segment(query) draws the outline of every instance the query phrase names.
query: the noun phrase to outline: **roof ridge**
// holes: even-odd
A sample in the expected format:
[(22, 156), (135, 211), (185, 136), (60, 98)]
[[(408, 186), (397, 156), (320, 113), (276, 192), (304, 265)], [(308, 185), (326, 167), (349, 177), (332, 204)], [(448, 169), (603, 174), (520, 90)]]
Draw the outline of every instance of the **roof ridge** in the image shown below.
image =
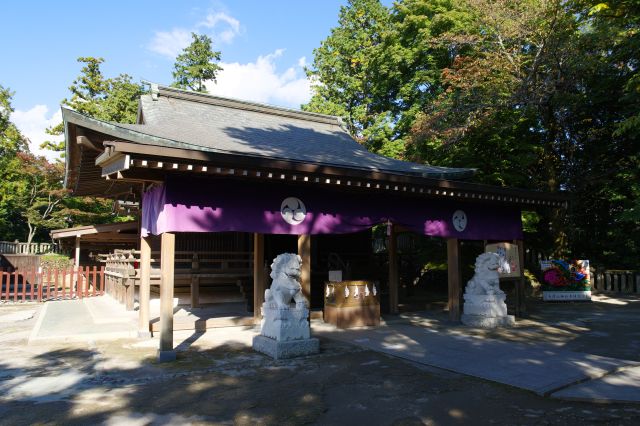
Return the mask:
[(161, 85), (157, 85), (158, 91), (158, 96), (162, 96), (226, 107), (287, 117), (310, 121), (336, 125), (344, 128), (342, 119), (337, 116), (305, 111), (262, 103), (225, 97), (204, 93), (180, 89)]

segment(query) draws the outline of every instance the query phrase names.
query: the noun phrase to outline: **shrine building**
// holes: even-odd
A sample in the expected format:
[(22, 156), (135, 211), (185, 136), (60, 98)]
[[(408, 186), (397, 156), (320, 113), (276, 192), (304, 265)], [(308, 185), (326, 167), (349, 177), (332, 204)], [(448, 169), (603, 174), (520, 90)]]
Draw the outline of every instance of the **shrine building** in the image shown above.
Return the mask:
[[(446, 240), (449, 319), (459, 320), (462, 294), (460, 247), (462, 241), (509, 242), (517, 246), (521, 260), (523, 255), (522, 211), (564, 207), (567, 199), (559, 195), (472, 183), (474, 169), (437, 167), (392, 159), (371, 153), (350, 136), (340, 118), (193, 92), (152, 84), (150, 93), (141, 96), (137, 124), (112, 123), (91, 118), (63, 107), (66, 144), (65, 186), (76, 196), (106, 197), (139, 206), (136, 268), (123, 290), (130, 309), (136, 297), (139, 307), (139, 335), (160, 331), (160, 352), (173, 352), (174, 304), (186, 295), (192, 307), (225, 299), (227, 293), (237, 292), (245, 297), (252, 319), (259, 320), (271, 258), (284, 251), (295, 251), (303, 258), (301, 283), (312, 309), (322, 309), (327, 270), (339, 269), (352, 280), (375, 280), (383, 297), (383, 311), (398, 313), (399, 271), (397, 248), (399, 231)], [(371, 244), (373, 227), (386, 236), (383, 261)], [(160, 297), (159, 325), (150, 320), (150, 300), (155, 293)], [(516, 284), (516, 315), (522, 306), (524, 282), (521, 278)]]

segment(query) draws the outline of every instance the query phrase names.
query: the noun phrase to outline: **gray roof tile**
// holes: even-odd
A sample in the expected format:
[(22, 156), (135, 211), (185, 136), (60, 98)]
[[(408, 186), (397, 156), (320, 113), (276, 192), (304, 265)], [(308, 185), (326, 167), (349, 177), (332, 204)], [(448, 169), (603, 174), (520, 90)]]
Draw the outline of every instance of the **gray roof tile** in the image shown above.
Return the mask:
[(140, 103), (145, 124), (117, 125), (149, 135), (170, 140), (189, 149), (237, 154), (357, 169), (449, 179), (471, 177), (474, 169), (436, 167), (397, 160), (371, 153), (355, 141), (340, 124), (340, 118), (321, 115), (183, 91), (171, 88), (161, 87), (156, 101), (149, 95), (142, 96)]

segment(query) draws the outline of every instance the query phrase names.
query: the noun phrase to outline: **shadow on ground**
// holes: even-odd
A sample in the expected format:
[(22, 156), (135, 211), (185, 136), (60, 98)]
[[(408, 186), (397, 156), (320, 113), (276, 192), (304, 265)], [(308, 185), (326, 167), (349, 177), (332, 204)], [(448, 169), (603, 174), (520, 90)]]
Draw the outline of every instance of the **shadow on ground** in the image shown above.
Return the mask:
[(175, 363), (157, 364), (153, 349), (130, 340), (64, 348), (43, 348), (13, 353), (17, 357), (0, 361), (0, 417), (2, 424), (125, 424), (129, 425), (210, 424), (332, 424), (542, 424), (581, 424), (592, 421), (614, 421), (618, 424), (632, 424), (640, 419), (640, 409), (624, 406), (602, 406), (554, 401), (511, 388), (415, 364), (345, 344), (322, 339), (322, 354), (286, 361), (276, 361), (254, 352), (241, 343), (232, 341), (210, 348), (205, 336), (193, 336)]

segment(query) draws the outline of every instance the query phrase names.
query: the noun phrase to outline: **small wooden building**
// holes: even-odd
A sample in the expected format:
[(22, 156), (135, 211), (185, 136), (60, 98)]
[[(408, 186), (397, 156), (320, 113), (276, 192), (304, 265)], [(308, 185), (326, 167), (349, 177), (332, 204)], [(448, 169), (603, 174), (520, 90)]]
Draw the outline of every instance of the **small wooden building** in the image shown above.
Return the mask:
[(96, 262), (94, 260), (99, 253), (104, 253), (116, 249), (132, 249), (137, 247), (139, 243), (139, 223), (135, 221), (126, 222), (81, 226), (70, 228), (52, 230), (50, 233), (52, 240), (56, 241), (62, 249), (68, 252), (73, 252), (74, 256), (74, 265), (79, 267), (82, 261), (85, 265)]
[(110, 123), (87, 117), (63, 108), (66, 142), (66, 167), (65, 184), (74, 194), (119, 198), (125, 193), (130, 201), (133, 193), (141, 204), (140, 325), (142, 334), (148, 331), (150, 254), (154, 236), (159, 236), (161, 256), (161, 351), (173, 351), (173, 308), (176, 237), (234, 232), (249, 237), (246, 247), (251, 253), (254, 313), (258, 319), (265, 286), (265, 235), (290, 235), (297, 239), (297, 250), (303, 259), (302, 289), (313, 301), (311, 259), (314, 241), (328, 235), (343, 235), (354, 240), (374, 226), (386, 226), (388, 237), (388, 274), (389, 312), (398, 312), (398, 267), (396, 255), (396, 230), (401, 229), (447, 240), (449, 273), (449, 311), (452, 319), (459, 320), (461, 292), (459, 250), (461, 240), (484, 240), (517, 242), (522, 257), (522, 210), (563, 207), (565, 200), (562, 196), (472, 183), (473, 170), (438, 167), (395, 160), (370, 153), (350, 137), (339, 118), (152, 85), (151, 93), (141, 97), (137, 124)]

